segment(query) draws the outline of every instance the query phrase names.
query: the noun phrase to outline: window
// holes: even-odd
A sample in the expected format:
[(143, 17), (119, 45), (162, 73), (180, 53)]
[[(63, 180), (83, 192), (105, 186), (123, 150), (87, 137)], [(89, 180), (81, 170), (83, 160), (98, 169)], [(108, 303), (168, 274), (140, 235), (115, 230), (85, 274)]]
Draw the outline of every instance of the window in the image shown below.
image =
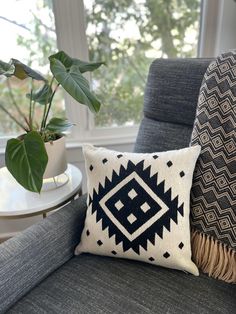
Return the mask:
[[(56, 39), (55, 24), (51, 0), (43, 1), (38, 0), (34, 1), (20, 0), (7, 0), (1, 8), (0, 25), (0, 36), (4, 44), (1, 46), (0, 59), (7, 62), (12, 58), (17, 59), (46, 75), (49, 73), (47, 56), (57, 50), (56, 45)], [(4, 77), (0, 83), (0, 99), (1, 105), (5, 107), (9, 112), (23, 123), (21, 116), (14, 106), (14, 100), (23, 112), (28, 112), (29, 101), (25, 96), (29, 89), (30, 80), (25, 80), (21, 81), (13, 77), (7, 80)], [(23, 131), (0, 109), (0, 137), (14, 135)], [(54, 105), (54, 111), (58, 116), (63, 116), (65, 111), (62, 93), (58, 95)], [(42, 115), (42, 106), (36, 105), (35, 117)], [(35, 82), (35, 88), (37, 88), (37, 82)]]
[[(65, 95), (66, 108), (64, 108), (64, 99), (62, 93), (58, 96), (54, 107), (57, 114), (62, 115), (66, 113), (69, 119), (76, 124), (69, 140), (83, 140), (93, 137), (105, 142), (105, 138), (127, 138), (134, 135), (137, 129), (136, 125), (141, 121), (144, 89), (149, 66), (153, 59), (160, 57), (197, 57), (197, 53), (201, 0), (123, 0), (119, 1), (107, 0), (72, 0), (68, 1), (60, 0), (8, 0), (1, 9), (0, 26), (0, 33), (5, 42), (4, 47), (0, 52), (0, 59), (7, 61), (14, 51), (14, 56), (45, 73), (49, 70), (45, 66), (48, 56), (56, 50), (56, 39), (59, 47), (75, 57), (92, 61), (103, 60), (108, 64), (92, 74), (91, 80), (93, 89), (101, 100), (103, 105), (99, 114), (95, 116), (91, 115), (84, 106), (78, 106), (69, 96)], [(5, 136), (16, 132), (19, 130), (0, 112), (0, 136)], [(4, 84), (0, 84), (1, 94), (1, 100), (8, 104), (9, 94)], [(19, 83), (12, 82), (15, 96), (20, 97)], [(27, 106), (23, 98), (19, 100), (23, 107)], [(5, 31), (6, 27), (9, 31), (6, 39)]]
[(86, 35), (88, 43), (89, 55), (90, 60), (105, 60), (108, 66), (101, 69), (93, 75), (94, 88), (102, 101), (103, 106), (100, 112), (95, 118), (95, 126), (99, 127), (116, 126), (123, 125), (127, 126), (134, 125), (140, 122), (142, 109), (144, 88), (149, 66), (153, 59), (160, 57), (166, 58), (169, 57), (193, 57), (197, 56), (197, 49), (199, 29), (200, 7), (200, 0), (184, 1), (130, 0), (117, 1), (107, 0), (86, 0), (84, 2), (85, 6), (86, 28)]

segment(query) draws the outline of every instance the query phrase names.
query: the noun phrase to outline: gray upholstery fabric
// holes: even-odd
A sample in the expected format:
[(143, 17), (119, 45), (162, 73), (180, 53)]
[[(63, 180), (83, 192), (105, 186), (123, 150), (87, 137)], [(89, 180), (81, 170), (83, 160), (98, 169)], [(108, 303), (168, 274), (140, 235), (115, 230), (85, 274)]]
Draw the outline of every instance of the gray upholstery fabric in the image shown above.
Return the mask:
[(157, 121), (144, 117), (141, 126), (140, 126), (138, 138), (135, 147), (135, 152), (142, 153), (147, 153), (158, 152), (177, 149), (187, 147), (189, 146), (190, 138), (192, 130), (192, 127), (185, 125), (176, 124), (172, 123)]
[(196, 107), (199, 91), (204, 74), (211, 59), (157, 59), (151, 64), (148, 77), (148, 80), (145, 92), (144, 105), (144, 115), (152, 119), (162, 121), (184, 124), (192, 126), (196, 111)]
[(84, 196), (66, 206), (61, 210), (29, 228), (17, 236), (7, 241), (0, 245), (0, 313), (2, 313), (53, 271), (70, 259), (73, 255), (75, 246), (79, 241), (84, 222), (86, 207), (86, 196)]
[(148, 78), (144, 99), (144, 117), (141, 123), (134, 151), (137, 152), (150, 152), (177, 149), (185, 147), (189, 145), (192, 128), (195, 116), (198, 95), (205, 70), (212, 59), (158, 59), (153, 62), (150, 68)]
[(143, 314), (147, 313), (164, 314), (175, 314), (192, 313), (205, 314), (209, 313), (213, 314), (231, 314), (235, 312), (236, 304), (236, 287), (204, 276), (196, 277), (177, 271), (165, 269), (160, 267), (137, 262), (112, 258), (87, 255), (86, 254), (73, 258), (50, 276), (42, 283), (23, 298), (7, 313), (14, 314), (73, 313), (95, 314), (96, 313), (122, 313)]

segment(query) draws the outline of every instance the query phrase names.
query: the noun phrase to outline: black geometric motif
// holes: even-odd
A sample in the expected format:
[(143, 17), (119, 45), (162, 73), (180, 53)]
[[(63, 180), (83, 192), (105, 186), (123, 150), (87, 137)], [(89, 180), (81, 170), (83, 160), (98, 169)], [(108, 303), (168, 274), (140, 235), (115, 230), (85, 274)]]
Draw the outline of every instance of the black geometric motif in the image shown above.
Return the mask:
[(181, 241), (178, 246), (181, 250), (184, 246), (184, 245)]
[(113, 250), (113, 251), (110, 252), (114, 255), (118, 254), (117, 253), (117, 252)]
[(167, 258), (166, 259), (171, 255), (167, 252), (166, 251), (163, 255), (163, 257)]
[(86, 232), (87, 237), (88, 236), (90, 235), (90, 231), (88, 229)]
[(117, 157), (118, 158), (124, 157), (123, 156), (122, 154), (118, 154)]
[(105, 158), (102, 160), (103, 164), (107, 163), (108, 159), (107, 161), (107, 158)]
[(90, 170), (91, 172), (93, 170), (93, 166), (91, 164), (89, 168)]
[(170, 167), (174, 164), (170, 161), (168, 161), (167, 164), (168, 167)]
[(158, 158), (158, 155), (153, 155), (153, 158), (156, 159)]
[(180, 173), (180, 177), (186, 176), (185, 175), (184, 171), (181, 171)]
[(97, 192), (94, 188), (92, 199), (92, 214), (96, 213), (96, 222), (102, 221), (102, 230), (108, 229), (109, 238), (115, 235), (115, 240), (116, 244), (122, 243), (124, 252), (131, 249), (139, 255), (140, 246), (147, 250), (148, 239), (154, 246), (155, 242), (155, 235), (158, 234), (162, 239), (164, 226), (169, 232), (171, 220), (178, 224), (177, 219), (178, 211), (183, 217), (184, 213), (184, 204), (178, 205), (178, 195), (172, 200), (171, 188), (165, 191), (165, 180), (158, 184), (158, 174), (150, 175), (151, 166), (144, 169), (144, 160), (135, 165), (132, 161), (128, 161), (127, 168), (121, 165), (119, 173), (113, 172), (110, 180), (106, 177), (104, 186), (100, 183)]
[(150, 257), (149, 260), (150, 261), (152, 262), (156, 260), (152, 257)]
[(100, 247), (103, 243), (101, 240), (98, 240), (97, 243)]

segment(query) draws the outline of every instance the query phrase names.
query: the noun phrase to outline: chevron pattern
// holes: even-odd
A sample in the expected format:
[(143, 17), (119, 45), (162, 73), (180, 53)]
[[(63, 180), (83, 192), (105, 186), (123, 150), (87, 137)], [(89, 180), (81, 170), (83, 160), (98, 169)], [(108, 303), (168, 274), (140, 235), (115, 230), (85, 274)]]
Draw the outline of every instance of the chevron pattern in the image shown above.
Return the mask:
[(196, 117), (192, 134), (191, 145), (201, 145), (202, 150), (196, 166), (191, 194), (191, 222), (193, 227), (209, 235), (226, 244), (236, 251), (236, 50), (221, 55), (214, 61), (209, 66), (204, 76), (199, 95)]

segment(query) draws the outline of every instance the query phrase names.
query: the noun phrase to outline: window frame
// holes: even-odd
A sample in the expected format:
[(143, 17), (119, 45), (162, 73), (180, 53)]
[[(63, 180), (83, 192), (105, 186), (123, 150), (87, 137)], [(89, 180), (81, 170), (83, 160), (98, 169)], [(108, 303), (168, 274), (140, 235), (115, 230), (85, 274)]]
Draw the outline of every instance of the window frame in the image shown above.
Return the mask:
[[(76, 124), (72, 129), (71, 135), (68, 137), (67, 141), (70, 146), (79, 145), (84, 142), (91, 142), (95, 144), (132, 143), (135, 141), (138, 129), (138, 125), (130, 126), (106, 127), (95, 127), (94, 124), (93, 116), (85, 106), (78, 105), (78, 103), (69, 96), (65, 94), (66, 113), (69, 120)], [(83, 0), (71, 0), (67, 2), (63, 0), (53, 0), (53, 8), (56, 28), (58, 49), (65, 50), (70, 55), (83, 60), (88, 60), (88, 47), (86, 35), (86, 28), (84, 4)], [(91, 80), (90, 75), (87, 75), (87, 79)], [(77, 41), (73, 39), (77, 37)]]
[[(67, 147), (75, 147), (80, 146), (84, 142), (90, 142), (101, 145), (106, 144), (134, 143), (138, 130), (138, 125), (130, 126), (106, 127), (95, 127), (94, 124), (93, 116), (85, 106), (78, 105), (78, 103), (67, 94), (64, 94), (66, 115), (71, 122), (75, 123), (75, 126), (72, 128), (71, 133), (67, 138)], [(53, 6), (53, 11), (55, 20), (57, 43), (58, 50), (65, 50), (70, 55), (84, 60), (88, 60), (88, 47), (86, 35), (86, 28), (84, 4), (84, 0), (72, 0), (68, 1), (62, 0), (52, 0)], [(202, 48), (203, 36), (201, 35), (204, 31), (203, 15), (204, 5), (201, 6), (200, 31), (198, 46)], [(7, 136), (0, 138), (0, 149), (5, 147), (7, 140), (13, 136)], [(85, 76), (90, 80), (90, 75)], [(213, 5), (210, 0), (210, 5)]]

